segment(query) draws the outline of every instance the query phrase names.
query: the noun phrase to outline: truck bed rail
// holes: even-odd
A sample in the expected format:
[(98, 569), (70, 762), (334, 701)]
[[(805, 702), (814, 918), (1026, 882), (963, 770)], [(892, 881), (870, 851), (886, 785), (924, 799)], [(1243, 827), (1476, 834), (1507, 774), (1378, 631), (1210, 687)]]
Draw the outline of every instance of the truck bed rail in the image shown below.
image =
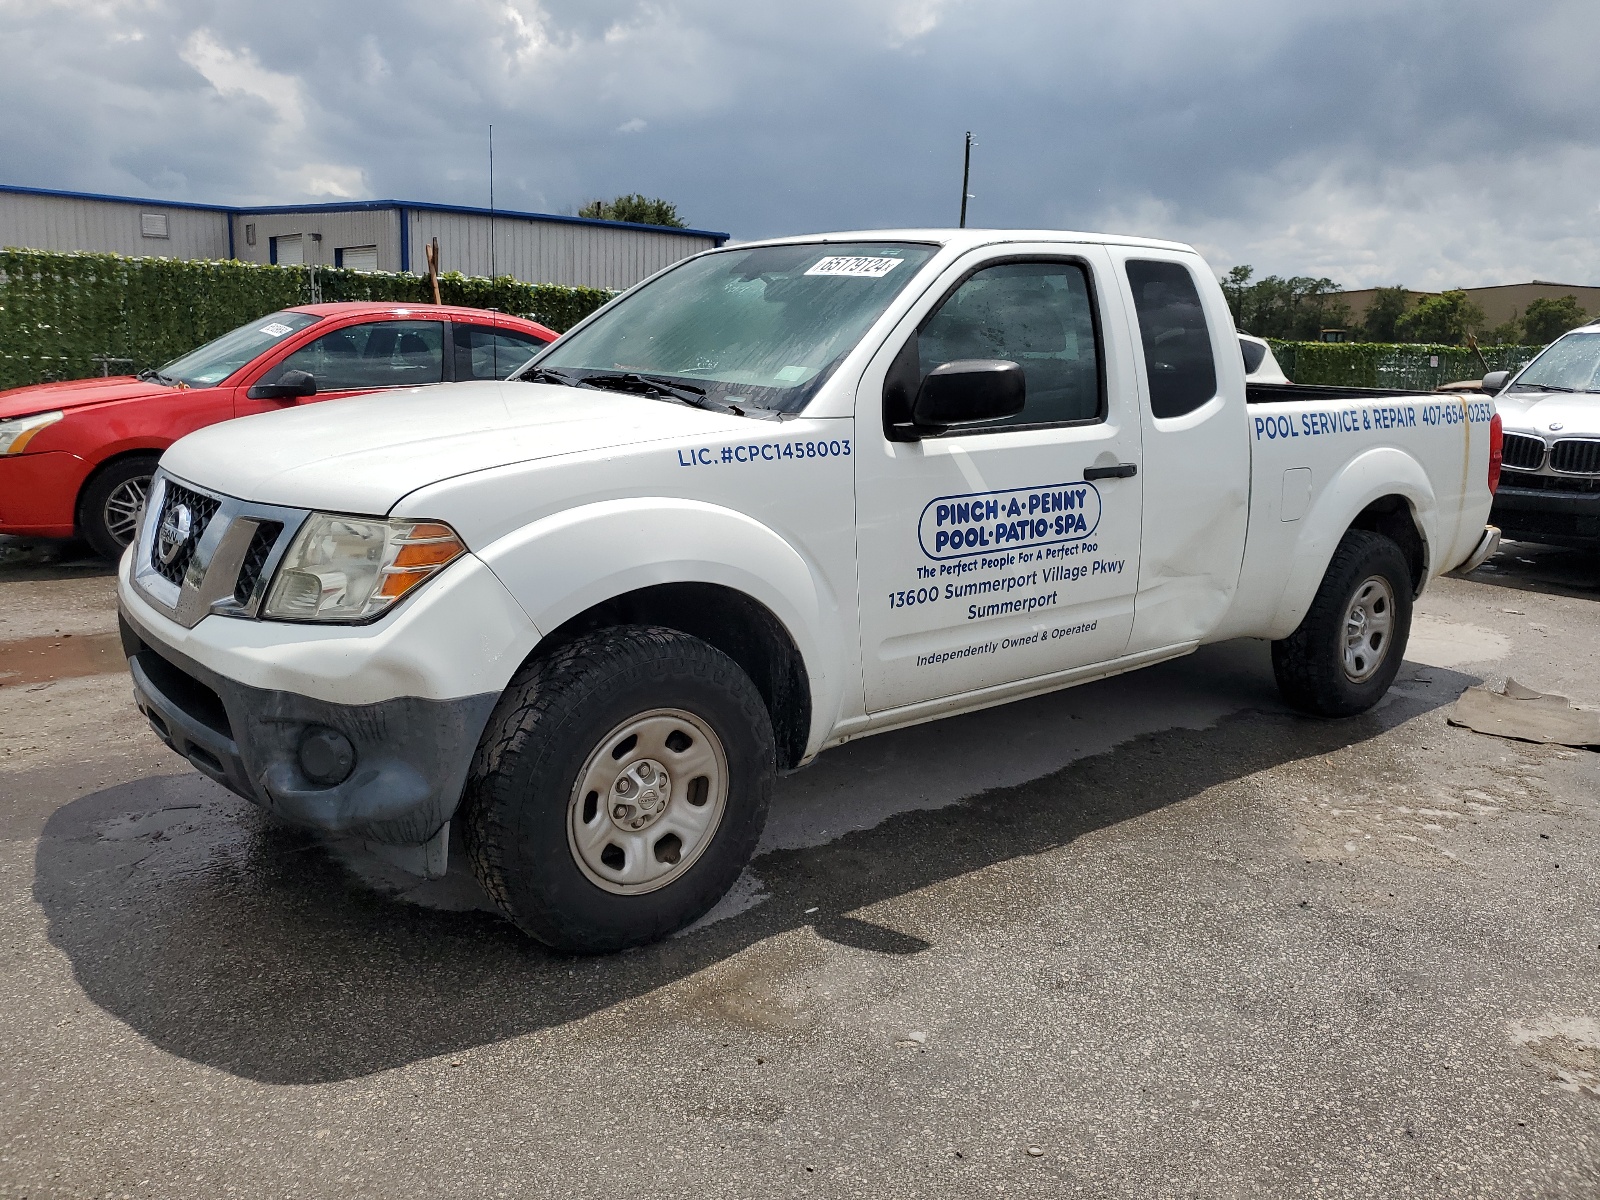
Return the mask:
[(1246, 400), (1248, 404), (1307, 402), (1334, 399), (1363, 399), (1428, 394), (1415, 389), (1342, 387), (1335, 386), (1267, 383), (1246, 383)]

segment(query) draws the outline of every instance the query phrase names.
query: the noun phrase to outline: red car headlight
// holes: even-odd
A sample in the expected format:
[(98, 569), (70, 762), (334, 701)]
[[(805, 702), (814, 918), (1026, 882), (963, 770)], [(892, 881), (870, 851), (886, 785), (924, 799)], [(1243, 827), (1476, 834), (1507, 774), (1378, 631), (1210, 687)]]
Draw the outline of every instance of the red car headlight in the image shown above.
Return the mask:
[(4, 421), (0, 421), (0, 455), (18, 454), (22, 452), (35, 435), (43, 429), (63, 419), (64, 413), (60, 411), (52, 411)]

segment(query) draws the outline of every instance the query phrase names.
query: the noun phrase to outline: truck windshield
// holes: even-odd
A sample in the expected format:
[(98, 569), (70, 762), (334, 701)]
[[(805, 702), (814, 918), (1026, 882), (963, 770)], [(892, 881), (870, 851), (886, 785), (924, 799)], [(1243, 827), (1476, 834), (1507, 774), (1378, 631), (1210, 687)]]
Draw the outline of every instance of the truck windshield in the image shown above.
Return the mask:
[(725, 250), (693, 258), (643, 287), (584, 327), (560, 339), (518, 374), (536, 378), (538, 370), (555, 371), (579, 384), (587, 377), (624, 372), (680, 381), (718, 404), (799, 412), (846, 354), (936, 250), (935, 246), (897, 243), (810, 243)]
[(1528, 391), (1600, 392), (1600, 332), (1576, 332), (1562, 337), (1540, 354), (1520, 375), (1511, 389), (1515, 392)]
[(310, 314), (288, 311), (279, 311), (253, 321), (230, 332), (169, 363), (151, 374), (164, 381), (181, 382), (193, 387), (211, 386), (220, 382), (295, 331), (302, 329), (321, 318)]

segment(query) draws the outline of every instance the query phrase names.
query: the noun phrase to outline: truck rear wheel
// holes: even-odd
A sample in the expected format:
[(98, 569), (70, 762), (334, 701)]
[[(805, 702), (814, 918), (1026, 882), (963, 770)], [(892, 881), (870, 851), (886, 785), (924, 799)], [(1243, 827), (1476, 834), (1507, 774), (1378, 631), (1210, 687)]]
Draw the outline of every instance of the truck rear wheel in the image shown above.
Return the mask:
[(584, 953), (612, 951), (658, 939), (701, 917), (727, 892), (753, 853), (765, 821), (775, 772), (774, 741), (768, 713), (756, 686), (730, 658), (698, 638), (660, 627), (633, 626), (599, 630), (523, 667), (503, 696), (481, 741), (464, 798), (463, 839), (475, 872), (488, 894), (518, 927), (557, 950)]
[(1375, 532), (1353, 529), (1344, 534), (1306, 616), (1291, 636), (1272, 643), (1273, 668), (1281, 695), (1290, 706), (1313, 715), (1333, 717), (1356, 715), (1372, 707), (1387, 692), (1403, 660), (1412, 614), (1412, 582), (1404, 554), (1393, 541)]

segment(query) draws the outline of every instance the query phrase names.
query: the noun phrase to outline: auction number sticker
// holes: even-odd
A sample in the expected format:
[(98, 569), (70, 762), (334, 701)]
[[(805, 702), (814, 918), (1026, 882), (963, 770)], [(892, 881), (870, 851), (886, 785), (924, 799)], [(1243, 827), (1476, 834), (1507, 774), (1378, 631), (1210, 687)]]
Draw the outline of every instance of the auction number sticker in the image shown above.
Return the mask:
[(261, 328), (259, 332), (277, 338), (292, 332), (292, 328), (281, 323), (273, 322)]
[(875, 279), (884, 277), (904, 260), (887, 257), (832, 256), (821, 260), (804, 273), (808, 276), (824, 276), (870, 278)]

